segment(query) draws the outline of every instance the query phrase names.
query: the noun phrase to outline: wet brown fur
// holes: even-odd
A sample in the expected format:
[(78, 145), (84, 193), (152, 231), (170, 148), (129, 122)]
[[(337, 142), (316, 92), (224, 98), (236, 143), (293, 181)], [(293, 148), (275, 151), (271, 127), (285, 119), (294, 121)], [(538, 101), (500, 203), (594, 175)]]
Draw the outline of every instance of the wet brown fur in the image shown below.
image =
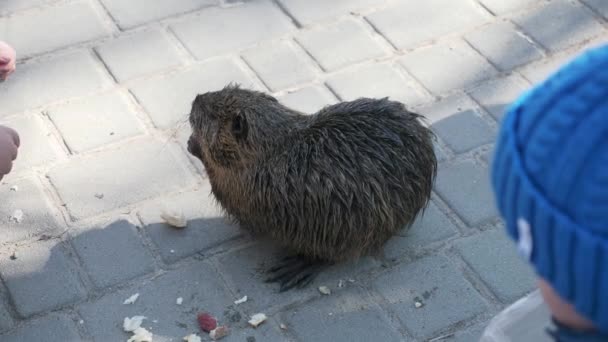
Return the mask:
[(318, 260), (339, 261), (377, 252), (391, 236), (411, 224), (428, 203), (437, 168), (437, 164), (432, 143), (433, 133), (420, 123), (421, 116), (410, 112), (400, 103), (386, 99), (364, 98), (325, 107), (316, 114), (308, 115), (287, 108), (271, 96), (230, 85), (222, 90), (198, 95), (194, 101), (189, 119), (193, 132), (188, 143), (188, 150), (203, 162), (209, 177), (213, 194), (226, 212), (245, 228), (255, 233), (268, 236), (293, 252)]

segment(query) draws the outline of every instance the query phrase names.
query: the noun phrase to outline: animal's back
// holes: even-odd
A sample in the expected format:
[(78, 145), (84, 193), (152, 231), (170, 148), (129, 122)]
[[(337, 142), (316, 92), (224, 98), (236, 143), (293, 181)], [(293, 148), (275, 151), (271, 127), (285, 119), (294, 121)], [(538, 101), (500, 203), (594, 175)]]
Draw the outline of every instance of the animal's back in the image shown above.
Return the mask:
[(269, 235), (297, 253), (325, 260), (342, 260), (375, 251), (400, 229), (412, 222), (416, 216), (427, 204), (436, 170), (436, 162), (432, 144), (432, 133), (419, 122), (418, 115), (408, 112), (402, 104), (386, 100), (362, 99), (327, 107), (311, 118), (309, 122), (283, 139), (277, 139), (277, 145), (247, 173), (244, 187), (250, 208), (240, 211), (235, 217), (255, 231)]

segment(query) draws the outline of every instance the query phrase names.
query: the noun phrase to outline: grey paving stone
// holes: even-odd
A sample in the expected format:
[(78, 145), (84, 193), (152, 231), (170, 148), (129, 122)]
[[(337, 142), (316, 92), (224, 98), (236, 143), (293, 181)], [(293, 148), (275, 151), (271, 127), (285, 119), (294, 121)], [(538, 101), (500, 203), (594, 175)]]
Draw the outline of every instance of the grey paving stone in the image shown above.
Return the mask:
[(283, 40), (260, 45), (252, 49), (243, 52), (242, 56), (263, 81), (272, 91), (276, 91), (301, 83), (313, 80), (315, 77), (315, 70), (303, 51), (295, 50), (292, 43)]
[(9, 301), (0, 301), (0, 333), (1, 333), (10, 329), (14, 326), (14, 321), (8, 311), (7, 304), (4, 304), (8, 302)]
[(334, 0), (330, 1), (322, 0), (279, 0), (287, 10), (292, 15), (302, 24), (306, 25), (318, 21), (324, 20), (342, 15), (348, 14), (359, 9), (368, 8), (384, 4), (386, 0)]
[(470, 267), (475, 271), (497, 296), (504, 303), (510, 303), (518, 299), (534, 289), (535, 285), (535, 277), (531, 267), (521, 258), (517, 252), (515, 244), (507, 237), (505, 231), (489, 231), (476, 236), (460, 241), (456, 244), (456, 249)]
[[(224, 215), (212, 196), (209, 182), (205, 181), (202, 187), (197, 190), (169, 197), (165, 197), (161, 200), (146, 204), (137, 212), (144, 223), (146, 232), (158, 248), (161, 255), (166, 262), (172, 262), (219, 245), (223, 242), (239, 235), (240, 231), (237, 225), (232, 224)], [(175, 229), (170, 227), (159, 217), (164, 208), (171, 210), (181, 210), (188, 221), (188, 226), (184, 229)]]
[(167, 2), (163, 1), (151, 2), (144, 0), (132, 0), (128, 1), (116, 0), (100, 0), (120, 27), (124, 29), (131, 28), (148, 22), (160, 20), (171, 16), (217, 4), (217, 0), (175, 0)]
[(566, 53), (553, 56), (548, 59), (544, 59), (526, 66), (520, 71), (525, 78), (534, 84), (544, 81), (548, 77), (574, 58), (581, 52), (577, 51), (574, 53)]
[(340, 279), (356, 279), (357, 275), (377, 265), (376, 261), (369, 258), (364, 258), (360, 260), (337, 265), (321, 273), (308, 287), (295, 291), (288, 291), (280, 293), (278, 284), (270, 284), (263, 282), (266, 278), (265, 270), (272, 266), (278, 259), (286, 254), (273, 243), (266, 241), (262, 241), (244, 249), (239, 250), (223, 257), (218, 261), (222, 268), (223, 276), (239, 296), (247, 295), (250, 299), (247, 303), (242, 304), (243, 308), (251, 312), (267, 312), (286, 305), (309, 298), (318, 293), (317, 287), (324, 284), (334, 290)]
[(381, 57), (386, 55), (387, 51), (365, 30), (361, 24), (351, 19), (345, 19), (333, 24), (302, 31), (297, 34), (296, 39), (317, 61), (324, 70), (334, 70), (355, 63), (370, 59)]
[(490, 143), (495, 140), (495, 130), (491, 127), (476, 114), (476, 107), (470, 100), (461, 98), (458, 94), (447, 98), (420, 111), (432, 120), (431, 128), (455, 153), (463, 153), (480, 146)]
[[(5, 178), (2, 184), (0, 184), (0, 215), (0, 243), (12, 242), (21, 240), (45, 233), (56, 233), (60, 228), (61, 216), (57, 210), (53, 208), (37, 180), (29, 178), (22, 179), (14, 182), (9, 178)], [(21, 223), (15, 222), (9, 218), (17, 209), (21, 210), (24, 214)], [(17, 191), (10, 190), (14, 185), (17, 189)]]
[(487, 61), (464, 42), (460, 40), (456, 40), (451, 42), (444, 42), (438, 43), (427, 48), (423, 48), (407, 54), (399, 60), (405, 68), (428, 89), (436, 94), (440, 94), (457, 89), (466, 88), (478, 82), (495, 76), (498, 72)]
[(418, 109), (419, 112), (426, 117), (427, 121), (431, 125), (450, 116), (457, 112), (474, 109), (476, 106), (468, 97), (456, 94), (445, 98), (439, 101), (423, 106)]
[[(5, 249), (0, 252), (0, 272), (17, 310), (19, 314), (25, 317), (57, 308), (85, 298), (86, 293), (78, 277), (75, 263), (71, 257), (58, 240), (49, 240), (47, 241), (38, 241), (29, 245), (16, 247), (12, 249)], [(10, 257), (14, 253), (15, 260)]]
[(460, 217), (470, 226), (475, 226), (498, 216), (494, 203), (494, 196), (490, 185), (488, 169), (479, 166), (470, 161), (462, 161), (447, 165), (441, 165), (438, 174), (435, 186), (436, 190), (439, 194)]
[(296, 292), (291, 291), (279, 293), (277, 284), (268, 284), (264, 282), (265, 277), (264, 270), (272, 266), (281, 256), (280, 251), (274, 244), (265, 241), (232, 253), (221, 258), (218, 263), (222, 266), (223, 276), (239, 296), (247, 295), (250, 300), (243, 304), (242, 307), (252, 312), (268, 311), (271, 307), (281, 306), (311, 297), (315, 292), (312, 286)]
[(141, 239), (138, 235), (135, 227), (126, 220), (117, 220), (117, 221), (84, 229), (70, 230), (71, 242), (82, 262), (83, 267), (97, 288), (102, 288), (118, 284), (135, 277), (149, 273), (153, 270), (153, 257), (147, 248), (143, 246)]
[(516, 31), (512, 25), (506, 22), (497, 22), (487, 25), (465, 35), (465, 39), (478, 51), (486, 57), (496, 66), (503, 71), (508, 71), (514, 68), (539, 59), (543, 57), (541, 51)]
[(591, 12), (579, 5), (575, 5), (567, 0), (556, 0), (547, 3), (543, 6), (538, 7), (533, 10), (523, 12), (513, 18), (514, 22), (521, 27), (529, 35), (538, 42), (551, 51), (558, 51), (599, 35), (606, 32), (599, 22), (595, 20)]
[(169, 143), (146, 139), (134, 142), (119, 150), (108, 150), (95, 155), (80, 159), (75, 159), (63, 165), (55, 167), (49, 172), (48, 176), (60, 195), (73, 219), (78, 220), (135, 203), (167, 192), (176, 190), (194, 184), (195, 180), (186, 167), (183, 160), (176, 148)]
[(600, 0), (581, 0), (581, 1), (589, 6), (606, 18), (608, 18), (608, 4), (606, 1)]
[[(437, 256), (431, 256), (409, 264), (403, 264), (398, 266), (390, 272), (378, 277), (374, 284), (376, 288), (388, 302), (388, 308), (398, 316), (404, 326), (418, 338), (423, 339), (427, 338), (454, 324), (465, 321), (483, 312), (486, 308), (485, 303), (471, 285), (466, 282), (461, 273), (452, 266), (445, 258)], [(422, 307), (416, 309), (415, 302), (421, 302)]]
[(18, 53), (18, 59), (54, 50), (71, 45), (107, 36), (111, 33), (87, 0), (50, 6), (41, 11), (30, 11), (20, 15), (0, 18), (0, 25), (3, 29), (3, 40), (10, 42)]
[(289, 326), (299, 341), (403, 341), (403, 337), (391, 326), (386, 316), (379, 307), (371, 302), (365, 292), (354, 288), (332, 293), (329, 297), (320, 298), (299, 309), (287, 313), (283, 315)]
[[(203, 11), (197, 17), (170, 25), (172, 29), (189, 50), (199, 59), (204, 59), (242, 49), (258, 42), (271, 39), (289, 33), (294, 27), (289, 18), (282, 13), (278, 7), (271, 2), (264, 0), (247, 2), (240, 6), (225, 8), (210, 8)], [(264, 24), (260, 24), (262, 17)]]
[(317, 86), (310, 86), (293, 91), (277, 97), (278, 100), (285, 105), (295, 110), (310, 114), (315, 112), (328, 105), (337, 103), (337, 101), (333, 94), (325, 87), (321, 85)]
[(219, 90), (232, 82), (240, 83), (243, 88), (260, 89), (255, 82), (237, 65), (229, 59), (220, 59), (200, 64), (165, 77), (138, 81), (131, 86), (132, 92), (150, 115), (155, 125), (160, 128), (167, 128), (179, 123), (187, 123), (192, 103), (197, 95), (208, 91)]
[(494, 155), (494, 146), (492, 146), (492, 148), (484, 152), (480, 155), (480, 159), (484, 162), (489, 165), (491, 165)]
[(161, 71), (181, 64), (182, 60), (175, 47), (168, 39), (164, 32), (158, 29), (153, 29), (148, 31), (143, 31), (117, 38), (106, 43), (96, 48), (99, 54), (111, 72), (117, 80), (121, 82), (140, 76)]
[(409, 49), (428, 41), (434, 40), (443, 36), (449, 34), (482, 24), (487, 20), (481, 9), (475, 6), (473, 2), (460, 0), (429, 0), (422, 2), (400, 1), (391, 6), (367, 16), (368, 20), (393, 44), (401, 49)]
[[(432, 128), (447, 144), (455, 153), (463, 153), (480, 146), (493, 142), (496, 136), (495, 129), (490, 126), (471, 110), (466, 110), (454, 114), (433, 124)], [(453, 133), (458, 131), (458, 135)]]
[[(245, 327), (243, 323), (238, 324), (238, 327), (232, 329), (229, 335), (222, 339), (221, 341), (230, 342), (257, 341), (290, 341), (290, 339), (281, 332), (279, 325), (270, 320), (269, 320), (257, 328), (253, 329), (249, 326)], [(249, 320), (249, 317), (243, 317), (243, 321)]]
[(434, 150), (437, 160), (437, 162), (442, 162), (446, 160), (447, 159), (447, 155), (445, 153), (437, 144), (438, 143), (434, 143)]
[(70, 150), (74, 152), (82, 152), (143, 133), (143, 126), (135, 116), (135, 110), (127, 96), (123, 93), (118, 91), (84, 98), (50, 108), (47, 113), (58, 129)]
[[(223, 314), (227, 308), (234, 300), (222, 285), (219, 274), (205, 262), (197, 261), (165, 273), (158, 277), (135, 286), (111, 293), (93, 302), (84, 303), (76, 308), (84, 320), (84, 325), (95, 341), (124, 341), (131, 335), (124, 332), (122, 326), (124, 318), (139, 315), (145, 316), (142, 326), (154, 333), (154, 342), (181, 341), (182, 337), (194, 333), (201, 334), (196, 318), (198, 313), (207, 312), (217, 317), (220, 322), (228, 322)], [(124, 300), (136, 293), (140, 295), (134, 304), (123, 305)], [(177, 305), (175, 301), (179, 297), (183, 297), (183, 305)]]
[(516, 75), (512, 75), (507, 77), (491, 80), (483, 84), (469, 92), (469, 95), (474, 99), (499, 122), (501, 121), (509, 107), (529, 86), (522, 78)]
[(4, 15), (7, 14), (16, 12), (40, 6), (48, 3), (57, 2), (57, 0), (4, 0), (0, 9), (0, 14)]
[(446, 342), (478, 342), (487, 323), (481, 323), (458, 332), (452, 336), (444, 340)]
[(426, 102), (430, 99), (415, 88), (412, 84), (414, 81), (403, 76), (390, 64), (383, 63), (363, 66), (354, 70), (351, 70), (333, 75), (327, 80), (327, 84), (335, 91), (338, 96), (344, 100), (353, 100), (360, 97), (364, 97), (379, 98), (388, 97), (392, 100), (399, 101), (409, 107)]
[(42, 341), (49, 342), (78, 342), (82, 340), (77, 331), (74, 322), (65, 315), (59, 314), (49, 314), (49, 315), (28, 322), (16, 329), (4, 335), (0, 335), (0, 339), (4, 342)]
[(389, 240), (384, 249), (386, 256), (390, 258), (396, 258), (408, 251), (422, 248), (430, 244), (444, 240), (456, 235), (458, 231), (451, 221), (445, 216), (433, 202), (430, 202), (424, 214), (418, 217), (409, 230), (405, 230)]
[(7, 120), (3, 120), (3, 124), (13, 128), (20, 134), (20, 145), (17, 158), (13, 165), (13, 171), (18, 172), (33, 167), (39, 166), (46, 163), (60, 159), (64, 154), (59, 146), (59, 142), (50, 136), (50, 133), (41, 117), (37, 115), (29, 115), (25, 116), (14, 116)]
[[(34, 108), (57, 100), (86, 95), (111, 84), (102, 70), (98, 67), (89, 53), (82, 51), (58, 56), (36, 63), (31, 63), (19, 65), (19, 72), (12, 74), (10, 82), (0, 82), (0, 117), (30, 108)], [(73, 70), (79, 70), (75, 74)]]
[(500, 15), (506, 14), (506, 13), (524, 9), (540, 4), (544, 3), (544, 0), (511, 0), (507, 1), (501, 0), (479, 0), (483, 5), (495, 14)]

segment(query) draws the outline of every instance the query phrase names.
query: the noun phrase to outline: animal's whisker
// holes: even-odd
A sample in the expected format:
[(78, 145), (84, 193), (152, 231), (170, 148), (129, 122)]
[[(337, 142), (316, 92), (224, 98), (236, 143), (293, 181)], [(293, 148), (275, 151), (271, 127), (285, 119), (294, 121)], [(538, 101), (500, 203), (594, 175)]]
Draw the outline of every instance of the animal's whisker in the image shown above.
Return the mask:
[(188, 119), (188, 115), (186, 115), (185, 119), (179, 120), (176, 124), (171, 130), (170, 128), (170, 133), (163, 143), (158, 153), (158, 155), (165, 152), (167, 147), (171, 142), (172, 140), (176, 139), (179, 132), (184, 126), (185, 125), (189, 124)]

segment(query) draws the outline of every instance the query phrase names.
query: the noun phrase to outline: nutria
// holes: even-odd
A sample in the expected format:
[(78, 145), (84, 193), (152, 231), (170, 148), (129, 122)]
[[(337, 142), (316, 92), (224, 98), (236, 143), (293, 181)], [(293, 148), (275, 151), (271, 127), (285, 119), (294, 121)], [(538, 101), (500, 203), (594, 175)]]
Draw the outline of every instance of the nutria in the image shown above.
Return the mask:
[(230, 85), (221, 90), (198, 95), (193, 102), (189, 119), (193, 132), (188, 141), (188, 151), (202, 161), (207, 172), (213, 194), (228, 215), (251, 233), (268, 236), (293, 254), (271, 269), (268, 281), (281, 283), (281, 291), (309, 284), (325, 265), (378, 252), (388, 239), (403, 228), (409, 226), (428, 203), (436, 173), (437, 163), (433, 147), (434, 134), (419, 122), (422, 116), (408, 111), (403, 104), (386, 99), (362, 98), (325, 107), (315, 114), (309, 115), (287, 108), (270, 95)]

